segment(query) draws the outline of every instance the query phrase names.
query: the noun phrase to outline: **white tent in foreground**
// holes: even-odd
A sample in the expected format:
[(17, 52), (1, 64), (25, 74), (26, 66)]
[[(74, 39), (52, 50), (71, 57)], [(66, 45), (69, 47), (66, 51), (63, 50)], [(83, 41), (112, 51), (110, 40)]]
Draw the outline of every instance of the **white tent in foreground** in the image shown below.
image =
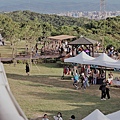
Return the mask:
[(11, 92), (10, 89), (7, 79), (4, 69), (3, 65), (0, 61), (0, 120), (28, 120), (27, 118), (18, 104)]
[(94, 58), (88, 55), (83, 51), (81, 53), (74, 57), (72, 57), (64, 59), (64, 63), (65, 62), (77, 63), (82, 64), (86, 64), (85, 60), (86, 61), (93, 60)]
[(95, 110), (90, 114), (86, 117), (81, 120), (111, 120), (108, 118), (101, 112), (97, 109)]
[(111, 120), (120, 120), (120, 109), (119, 111), (111, 113), (111, 114), (106, 115), (106, 117), (107, 117)]

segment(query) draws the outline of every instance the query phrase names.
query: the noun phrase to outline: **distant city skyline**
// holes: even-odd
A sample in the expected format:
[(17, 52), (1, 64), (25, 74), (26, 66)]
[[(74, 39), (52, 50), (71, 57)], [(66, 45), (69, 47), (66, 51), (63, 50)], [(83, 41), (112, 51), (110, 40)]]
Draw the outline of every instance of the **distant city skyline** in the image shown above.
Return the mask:
[(71, 12), (67, 11), (69, 12), (65, 12), (57, 14), (57, 15), (62, 16), (66, 16), (78, 18), (83, 17), (90, 19), (98, 20), (102, 19), (106, 19), (107, 17), (111, 17), (120, 16), (120, 11), (106, 11), (105, 10), (104, 15), (103, 17), (100, 11), (86, 11), (82, 12), (78, 11), (74, 12), (75, 11)]
[[(76, 11), (82, 11), (80, 12), (87, 11), (99, 11), (100, 9), (100, 0), (65, 0), (67, 1), (63, 0), (0, 0), (0, 12), (5, 11), (5, 12), (21, 10), (29, 10), (34, 12), (43, 13), (47, 13), (49, 14), (56, 13), (66, 12), (71, 11), (69, 12)], [(120, 0), (106, 0), (106, 11), (120, 11)]]

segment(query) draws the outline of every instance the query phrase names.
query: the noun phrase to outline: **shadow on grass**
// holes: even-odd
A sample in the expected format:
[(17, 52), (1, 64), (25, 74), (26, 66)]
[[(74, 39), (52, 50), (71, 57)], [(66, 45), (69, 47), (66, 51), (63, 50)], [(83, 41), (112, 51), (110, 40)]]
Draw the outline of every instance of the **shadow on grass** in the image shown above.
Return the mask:
[[(50, 101), (48, 100), (55, 102), (56, 100), (56, 103), (44, 103), (43, 102), (43, 106), (47, 106), (45, 104), (57, 106), (57, 110), (53, 108), (49, 109), (48, 109), (49, 107), (45, 109), (38, 109), (38, 104), (34, 104), (36, 107), (36, 109), (32, 111), (42, 113), (49, 113), (51, 119), (54, 117), (52, 116), (57, 114), (56, 111), (58, 110), (59, 111), (63, 114), (63, 119), (67, 120), (73, 113), (76, 117), (76, 119), (80, 120), (90, 113), (96, 109), (97, 109), (101, 110), (104, 114), (108, 114), (108, 113), (116, 111), (119, 109), (120, 103), (117, 97), (110, 100), (102, 101), (100, 99), (98, 87), (97, 84), (95, 87), (94, 85), (85, 90), (75, 90), (72, 85), (72, 81), (70, 80), (62, 80), (61, 81), (60, 76), (52, 75), (35, 75), (29, 76), (14, 74), (7, 73), (7, 77), (13, 80), (30, 81), (26, 83), (22, 82), (25, 86), (29, 86), (35, 90), (29, 91), (28, 90), (26, 94), (27, 94), (32, 97), (35, 98), (35, 101), (43, 100)], [(63, 110), (60, 108), (65, 106), (65, 105), (69, 107), (68, 108), (64, 108)], [(37, 91), (36, 89), (38, 88), (39, 90)], [(57, 103), (58, 99), (60, 101)], [(52, 90), (52, 92), (50, 91), (48, 90)], [(61, 102), (64, 101), (66, 102)]]
[[(62, 68), (64, 67), (60, 67), (57, 63), (42, 63), (40, 64), (36, 64), (36, 66), (43, 66), (49, 68)], [(34, 65), (34, 64), (33, 63), (33, 65)]]
[(50, 85), (55, 87), (70, 88), (70, 86), (74, 87), (72, 85), (72, 81), (71, 80), (67, 80), (65, 79), (61, 80), (61, 76), (53, 75), (35, 75), (29, 76), (25, 75), (27, 76), (23, 75), (13, 74), (7, 73), (7, 77), (14, 80), (28, 81), (36, 83), (35, 84), (29, 84), (29, 86), (37, 86), (36, 85), (37, 84), (38, 84), (37, 87), (38, 85), (38, 88), (40, 83), (41, 84), (45, 84), (46, 86), (50, 86)]

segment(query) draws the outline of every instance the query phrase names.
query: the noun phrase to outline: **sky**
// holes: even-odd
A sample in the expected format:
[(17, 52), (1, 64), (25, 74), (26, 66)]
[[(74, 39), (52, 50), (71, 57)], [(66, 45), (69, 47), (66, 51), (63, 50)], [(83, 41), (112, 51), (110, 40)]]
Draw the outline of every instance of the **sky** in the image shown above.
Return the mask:
[[(29, 10), (37, 12), (46, 12), (44, 13), (49, 12), (47, 13), (52, 12), (58, 12), (62, 11), (60, 12), (67, 11), (94, 11), (95, 9), (97, 12), (100, 8), (100, 0), (0, 0), (0, 11), (7, 11), (24, 10)], [(105, 0), (106, 2), (106, 10), (109, 11), (120, 11), (120, 0)]]

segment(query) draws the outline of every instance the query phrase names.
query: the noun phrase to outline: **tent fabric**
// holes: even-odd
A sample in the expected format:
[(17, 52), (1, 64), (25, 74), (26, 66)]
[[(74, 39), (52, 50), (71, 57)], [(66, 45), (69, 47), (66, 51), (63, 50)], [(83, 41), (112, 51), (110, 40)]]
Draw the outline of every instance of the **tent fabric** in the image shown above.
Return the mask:
[(107, 54), (103, 53), (102, 54), (94, 59), (95, 60), (86, 61), (86, 64), (98, 65), (103, 66), (109, 67), (113, 67), (113, 65), (117, 65), (116, 66), (118, 69), (117, 64), (118, 66), (117, 62), (116, 64), (117, 60), (115, 60), (108, 56)]
[(74, 57), (64, 59), (64, 62), (69, 62), (83, 64), (96, 65), (108, 67), (116, 68), (120, 68), (120, 60), (115, 60), (108, 56), (107, 54), (103, 53), (99, 56), (95, 58), (92, 57), (88, 55), (87, 55), (83, 50), (80, 54)]
[(120, 81), (118, 80), (112, 80), (112, 84), (111, 82), (112, 85), (120, 86)]
[(88, 55), (83, 51), (81, 53), (74, 57), (64, 59), (64, 62), (70, 62), (74, 63), (85, 64), (86, 62), (85, 61), (89, 60), (93, 60), (94, 58)]
[(86, 117), (81, 120), (111, 120), (108, 118), (101, 112), (97, 109), (95, 110)]
[(118, 60), (118, 61), (114, 63), (112, 62), (107, 62), (106, 65), (109, 66), (110, 66), (114, 68), (119, 68), (120, 70), (120, 60)]
[(107, 117), (111, 120), (120, 120), (120, 110), (118, 111), (117, 111), (107, 115), (105, 116)]
[(12, 94), (12, 91), (11, 93), (10, 89), (7, 79), (4, 68), (2, 63), (0, 61), (0, 92), (1, 90), (0, 95), (0, 120), (9, 120), (7, 119), (12, 120), (28, 120), (27, 118), (21, 109), (19, 105)]

